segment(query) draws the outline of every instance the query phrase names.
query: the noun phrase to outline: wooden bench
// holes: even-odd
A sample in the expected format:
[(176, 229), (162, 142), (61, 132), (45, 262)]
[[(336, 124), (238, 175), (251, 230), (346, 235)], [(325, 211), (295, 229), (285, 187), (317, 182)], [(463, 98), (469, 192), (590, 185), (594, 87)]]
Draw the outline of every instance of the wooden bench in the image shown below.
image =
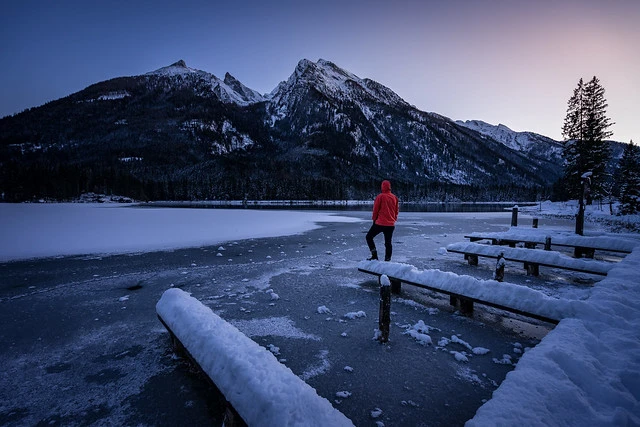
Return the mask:
[(478, 265), (478, 257), (484, 257), (496, 259), (502, 254), (507, 261), (519, 262), (523, 263), (528, 275), (538, 276), (539, 272), (539, 266), (550, 267), (591, 274), (607, 276), (608, 271), (616, 264), (601, 261), (578, 259), (574, 258), (552, 251), (535, 250), (520, 248), (511, 248), (474, 243), (460, 242), (451, 244), (446, 247), (447, 251), (451, 252), (464, 254), (465, 259), (472, 265)]
[(473, 314), (473, 304), (477, 303), (527, 317), (550, 323), (556, 324), (563, 318), (569, 315), (567, 307), (561, 301), (551, 298), (539, 291), (523, 286), (491, 280), (481, 280), (476, 278), (438, 270), (418, 270), (410, 265), (390, 262), (370, 261), (362, 261), (358, 267), (358, 271), (380, 277), (384, 275), (388, 277), (391, 283), (392, 293), (400, 293), (402, 283), (449, 295), (451, 305), (459, 307), (461, 312), (468, 315)]
[(550, 250), (550, 246), (567, 247), (574, 249), (574, 254), (577, 258), (584, 256), (592, 259), (596, 250), (601, 251), (629, 254), (635, 246), (640, 245), (640, 242), (631, 239), (619, 238), (613, 239), (607, 236), (590, 236), (570, 235), (555, 233), (550, 233), (544, 234), (537, 232), (520, 232), (514, 230), (506, 232), (501, 232), (473, 233), (463, 236), (473, 242), (484, 240), (490, 240), (493, 245), (507, 245), (514, 248), (518, 243), (523, 243), (526, 248), (535, 248), (539, 245), (545, 245), (545, 249)]
[(170, 333), (173, 340), (180, 344), (194, 363), (201, 369), (223, 394), (240, 418), (231, 423), (225, 421), (225, 425), (274, 426), (354, 426), (349, 419), (331, 405), (328, 400), (319, 396), (315, 390), (278, 361), (274, 355), (218, 316), (210, 309), (182, 290), (174, 288), (165, 291), (156, 306), (157, 316)]

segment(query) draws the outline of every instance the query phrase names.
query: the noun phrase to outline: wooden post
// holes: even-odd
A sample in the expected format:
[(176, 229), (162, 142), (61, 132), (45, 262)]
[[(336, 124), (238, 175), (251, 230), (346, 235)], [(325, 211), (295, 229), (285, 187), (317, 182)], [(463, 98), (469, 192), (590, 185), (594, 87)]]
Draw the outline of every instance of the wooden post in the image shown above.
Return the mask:
[(532, 228), (538, 228), (538, 218), (533, 218), (532, 224)]
[(518, 207), (517, 205), (513, 207), (512, 212), (511, 226), (514, 227), (518, 226), (517, 225), (518, 219)]
[(504, 279), (505, 262), (503, 253), (500, 253), (500, 254), (497, 260), (494, 275), (494, 279), (498, 281), (498, 282), (502, 282)]
[(396, 279), (390, 279), (391, 287), (391, 293), (394, 294), (400, 294), (401, 292), (401, 281)]
[(551, 250), (551, 238), (552, 237), (548, 236), (545, 239), (544, 250), (549, 251)]
[(387, 342), (389, 337), (390, 317), (391, 291), (391, 284), (388, 277), (385, 274), (380, 277), (380, 296), (379, 319), (379, 324), (378, 328), (380, 332), (379, 341), (383, 343)]
[(580, 199), (579, 213), (576, 216), (576, 224), (575, 233), (579, 235), (583, 235), (584, 233), (584, 209), (585, 211), (584, 205)]

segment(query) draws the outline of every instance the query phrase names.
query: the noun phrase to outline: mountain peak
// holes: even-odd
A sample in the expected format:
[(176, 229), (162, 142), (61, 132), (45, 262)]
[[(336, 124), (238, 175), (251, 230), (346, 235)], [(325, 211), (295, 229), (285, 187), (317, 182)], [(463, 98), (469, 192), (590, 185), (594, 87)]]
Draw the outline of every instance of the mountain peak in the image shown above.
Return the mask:
[[(220, 93), (220, 98), (224, 100), (229, 100), (238, 104), (239, 105), (246, 105), (258, 102), (264, 101), (264, 97), (256, 91), (253, 90), (247, 87), (229, 73), (227, 71), (221, 84), (225, 85), (224, 90), (225, 94)], [(222, 86), (219, 84), (219, 91), (223, 90)]]
[(182, 75), (191, 73), (197, 71), (187, 67), (187, 66), (184, 60), (180, 60), (170, 65), (146, 74), (176, 75)]

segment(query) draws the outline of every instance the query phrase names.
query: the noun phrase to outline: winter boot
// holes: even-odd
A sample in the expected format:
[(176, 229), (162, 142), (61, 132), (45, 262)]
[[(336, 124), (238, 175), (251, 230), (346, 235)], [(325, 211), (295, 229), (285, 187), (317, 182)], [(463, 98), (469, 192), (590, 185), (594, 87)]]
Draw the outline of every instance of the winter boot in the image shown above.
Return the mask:
[(374, 260), (378, 260), (377, 251), (378, 250), (372, 250), (371, 253), (371, 257), (366, 259), (369, 261)]

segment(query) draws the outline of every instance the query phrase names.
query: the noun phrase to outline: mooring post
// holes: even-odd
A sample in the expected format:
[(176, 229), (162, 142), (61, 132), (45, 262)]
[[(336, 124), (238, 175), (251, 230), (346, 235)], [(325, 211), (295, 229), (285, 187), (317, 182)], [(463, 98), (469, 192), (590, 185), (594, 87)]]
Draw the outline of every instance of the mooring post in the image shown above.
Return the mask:
[(581, 200), (578, 213), (576, 216), (576, 222), (575, 233), (579, 235), (583, 235), (584, 233), (584, 215), (585, 209), (583, 204)]
[(518, 207), (516, 204), (512, 209), (512, 213), (511, 226), (513, 227), (517, 227), (518, 219)]
[(387, 275), (381, 275), (379, 280), (380, 286), (380, 296), (379, 319), (379, 324), (378, 328), (380, 332), (379, 341), (383, 343), (387, 342), (389, 337), (390, 319), (391, 289), (391, 283)]
[(552, 237), (548, 236), (545, 239), (544, 250), (549, 251), (551, 250), (551, 238)]
[(533, 218), (532, 223), (532, 228), (538, 228), (538, 220), (540, 219), (536, 218)]
[(494, 275), (494, 279), (499, 282), (502, 282), (504, 279), (504, 272), (506, 263), (504, 259), (504, 254), (505, 253), (501, 252), (497, 260)]

